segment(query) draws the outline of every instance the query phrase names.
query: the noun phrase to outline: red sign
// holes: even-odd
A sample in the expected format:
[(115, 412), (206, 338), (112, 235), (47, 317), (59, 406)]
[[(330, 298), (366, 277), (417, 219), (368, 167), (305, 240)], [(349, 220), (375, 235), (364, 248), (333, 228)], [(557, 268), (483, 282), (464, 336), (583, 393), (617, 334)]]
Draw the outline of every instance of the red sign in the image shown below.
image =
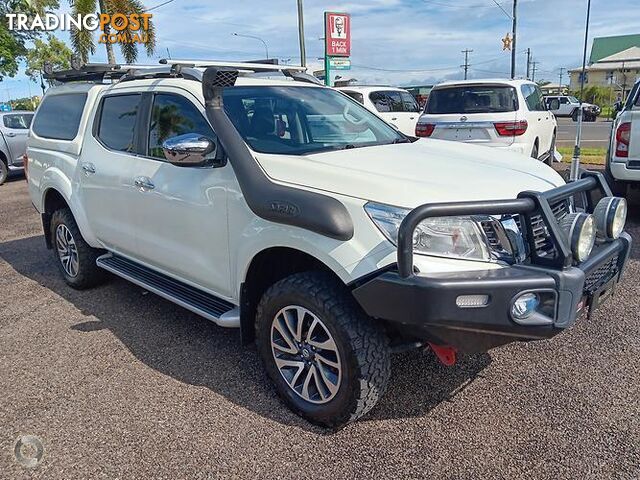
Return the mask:
[(350, 56), (351, 34), (350, 15), (343, 13), (325, 12), (325, 50), (327, 56), (331, 56), (346, 57)]

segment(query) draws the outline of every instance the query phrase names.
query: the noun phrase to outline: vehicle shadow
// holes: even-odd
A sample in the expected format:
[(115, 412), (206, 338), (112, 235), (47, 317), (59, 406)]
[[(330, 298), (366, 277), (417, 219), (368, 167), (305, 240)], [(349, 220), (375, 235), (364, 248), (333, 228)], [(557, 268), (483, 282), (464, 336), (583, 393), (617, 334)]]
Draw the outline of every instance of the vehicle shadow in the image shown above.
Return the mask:
[[(0, 256), (19, 274), (29, 278), (58, 295), (91, 319), (71, 326), (71, 332), (89, 336), (93, 332), (108, 328), (134, 356), (149, 367), (180, 382), (205, 387), (238, 405), (274, 421), (322, 434), (333, 432), (312, 426), (288, 410), (279, 400), (266, 379), (255, 346), (241, 347), (237, 330), (224, 329), (128, 282), (114, 277), (104, 285), (88, 291), (76, 291), (67, 286), (60, 277), (50, 251), (46, 250), (41, 235), (7, 242), (0, 244)], [(394, 356), (392, 363), (393, 375), (389, 389), (378, 405), (365, 419), (370, 420), (423, 416), (443, 401), (449, 401), (487, 367), (491, 361), (488, 354), (465, 357), (454, 367), (442, 367), (432, 353), (415, 350)]]

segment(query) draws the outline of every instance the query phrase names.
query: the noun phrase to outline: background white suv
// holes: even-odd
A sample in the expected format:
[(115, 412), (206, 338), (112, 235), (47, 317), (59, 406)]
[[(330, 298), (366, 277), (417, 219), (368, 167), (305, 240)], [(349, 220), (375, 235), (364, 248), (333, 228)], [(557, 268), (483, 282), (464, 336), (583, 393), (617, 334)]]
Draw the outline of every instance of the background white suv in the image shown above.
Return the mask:
[[(577, 116), (580, 106), (580, 100), (573, 96), (545, 96), (545, 102), (550, 111), (558, 117), (570, 117), (575, 120), (577, 120)], [(602, 110), (599, 106), (584, 102), (583, 101), (582, 106), (584, 114), (583, 119), (586, 121), (595, 121)], [(557, 103), (553, 102), (557, 99)]]
[(551, 164), (555, 154), (557, 123), (553, 114), (549, 112), (539, 88), (535, 83), (524, 80), (471, 80), (441, 83), (432, 90), (426, 105), (424, 114), (420, 117), (416, 130), (416, 136), (471, 143), (499, 148), (525, 154)]
[(415, 136), (415, 129), (421, 110), (415, 98), (407, 91), (401, 88), (372, 86), (351, 86), (337, 88), (354, 99), (395, 127), (404, 134), (410, 136)]

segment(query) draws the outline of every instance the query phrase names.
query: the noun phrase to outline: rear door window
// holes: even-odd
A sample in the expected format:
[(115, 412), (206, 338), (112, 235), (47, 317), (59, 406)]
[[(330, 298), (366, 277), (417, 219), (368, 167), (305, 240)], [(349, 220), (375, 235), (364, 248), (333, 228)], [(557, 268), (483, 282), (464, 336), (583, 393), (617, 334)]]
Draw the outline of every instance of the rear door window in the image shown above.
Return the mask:
[(3, 116), (3, 123), (4, 127), (12, 129), (24, 130), (28, 130), (30, 126), (33, 116), (33, 114), (8, 114)]
[(97, 137), (107, 148), (118, 151), (130, 153), (136, 153), (136, 122), (142, 96), (139, 94), (120, 95), (103, 97), (97, 133)]
[(87, 93), (70, 93), (68, 94), (62, 94), (45, 96), (44, 100), (39, 107), (33, 125), (33, 132), (40, 137), (61, 140), (72, 140), (76, 137), (87, 97)]
[(414, 96), (407, 92), (399, 92), (403, 103), (404, 111), (409, 112), (419, 112), (420, 108)]
[(542, 111), (546, 110), (544, 103), (543, 97), (540, 90), (535, 85), (529, 84), (524, 84), (521, 88), (522, 93), (529, 111)]
[(430, 114), (460, 114), (506, 112), (512, 112), (518, 110), (518, 103), (515, 89), (511, 86), (493, 85), (468, 85), (462, 86), (445, 87), (432, 90), (427, 103), (426, 112)]

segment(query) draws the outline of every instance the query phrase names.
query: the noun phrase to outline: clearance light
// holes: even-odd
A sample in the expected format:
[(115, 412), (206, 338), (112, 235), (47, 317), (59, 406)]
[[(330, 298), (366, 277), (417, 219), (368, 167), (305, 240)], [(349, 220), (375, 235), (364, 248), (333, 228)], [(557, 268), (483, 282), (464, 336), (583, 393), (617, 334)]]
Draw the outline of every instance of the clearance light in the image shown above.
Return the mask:
[(456, 305), (461, 308), (481, 308), (487, 306), (489, 303), (489, 295), (461, 295), (456, 298)]

